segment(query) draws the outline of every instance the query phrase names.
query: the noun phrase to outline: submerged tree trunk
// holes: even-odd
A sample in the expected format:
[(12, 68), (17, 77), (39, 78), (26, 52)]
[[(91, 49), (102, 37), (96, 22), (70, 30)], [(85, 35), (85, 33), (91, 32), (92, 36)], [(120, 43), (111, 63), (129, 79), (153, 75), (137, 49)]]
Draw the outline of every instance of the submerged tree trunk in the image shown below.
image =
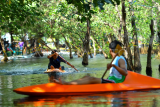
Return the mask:
[(91, 48), (89, 46), (89, 52), (90, 58), (93, 58), (92, 51), (91, 53)]
[(85, 38), (83, 42), (83, 48), (84, 52), (83, 57), (82, 65), (86, 66), (87, 64), (88, 66), (88, 57), (89, 47), (90, 33), (90, 21), (91, 20), (87, 19), (87, 32)]
[(126, 56), (126, 57), (128, 64), (128, 70), (132, 70), (133, 68), (132, 56), (129, 44), (128, 35), (128, 34), (126, 26), (126, 15), (125, 4), (125, 0), (121, 0), (122, 6), (122, 22), (124, 33), (124, 44), (128, 54), (128, 56)]
[(133, 31), (134, 43), (135, 43), (134, 46), (134, 72), (141, 73), (141, 68), (140, 55), (138, 43), (137, 30), (135, 21), (135, 17), (132, 5), (131, 2), (132, 4), (133, 0), (129, 0), (130, 4), (130, 10), (132, 19), (131, 17), (131, 23), (133, 28), (132, 33)]
[(0, 41), (2, 48), (3, 53), (4, 55), (4, 59), (3, 57), (2, 61), (7, 62), (8, 60), (7, 54), (5, 49), (4, 46), (4, 42), (1, 37), (1, 29), (0, 31)]
[(151, 55), (152, 47), (154, 36), (154, 27), (153, 29), (154, 25), (153, 19), (151, 19), (150, 30), (151, 30), (151, 34), (149, 44), (147, 56), (147, 62), (146, 73), (148, 76), (152, 76), (152, 72), (151, 61)]

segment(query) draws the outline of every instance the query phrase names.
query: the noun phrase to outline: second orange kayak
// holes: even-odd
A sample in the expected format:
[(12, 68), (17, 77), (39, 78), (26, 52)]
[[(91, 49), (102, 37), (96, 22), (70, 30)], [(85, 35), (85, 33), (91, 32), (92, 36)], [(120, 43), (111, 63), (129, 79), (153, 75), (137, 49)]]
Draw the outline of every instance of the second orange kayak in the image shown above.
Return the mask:
[(53, 68), (55, 69), (47, 69), (44, 73), (57, 72), (63, 72), (61, 73), (65, 72), (65, 70), (57, 69)]

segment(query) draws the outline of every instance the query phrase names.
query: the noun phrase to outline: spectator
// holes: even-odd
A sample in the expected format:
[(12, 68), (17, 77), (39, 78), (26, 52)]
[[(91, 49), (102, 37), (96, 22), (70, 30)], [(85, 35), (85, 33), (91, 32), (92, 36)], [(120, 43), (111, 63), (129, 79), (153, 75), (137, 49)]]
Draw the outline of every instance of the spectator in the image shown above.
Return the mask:
[(25, 42), (21, 41), (18, 43), (21, 51), (23, 50), (23, 47), (24, 43)]

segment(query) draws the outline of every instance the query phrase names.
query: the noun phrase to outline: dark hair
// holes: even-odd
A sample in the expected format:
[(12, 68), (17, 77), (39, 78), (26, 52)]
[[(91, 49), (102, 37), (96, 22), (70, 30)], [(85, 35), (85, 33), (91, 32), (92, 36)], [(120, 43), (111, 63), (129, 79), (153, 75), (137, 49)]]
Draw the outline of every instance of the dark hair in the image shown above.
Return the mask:
[(122, 43), (116, 40), (112, 41), (109, 45), (109, 48), (112, 49), (113, 53), (115, 49), (118, 44), (121, 46), (122, 46)]
[(58, 51), (57, 50), (53, 50), (51, 53), (51, 54), (55, 54), (53, 53)]

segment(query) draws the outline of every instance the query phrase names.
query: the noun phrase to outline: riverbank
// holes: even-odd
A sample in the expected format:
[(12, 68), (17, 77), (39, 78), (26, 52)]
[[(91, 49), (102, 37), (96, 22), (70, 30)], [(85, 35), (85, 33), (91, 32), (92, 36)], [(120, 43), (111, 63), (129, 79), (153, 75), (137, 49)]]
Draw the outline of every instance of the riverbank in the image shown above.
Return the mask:
[[(9, 56), (8, 58), (9, 60), (21, 58), (30, 58), (34, 57), (34, 54), (30, 54), (28, 55), (17, 55)], [(50, 51), (46, 51), (42, 52), (44, 57), (45, 56), (46, 56), (50, 54), (52, 52)], [(0, 61), (4, 58), (3, 54), (0, 54)]]

